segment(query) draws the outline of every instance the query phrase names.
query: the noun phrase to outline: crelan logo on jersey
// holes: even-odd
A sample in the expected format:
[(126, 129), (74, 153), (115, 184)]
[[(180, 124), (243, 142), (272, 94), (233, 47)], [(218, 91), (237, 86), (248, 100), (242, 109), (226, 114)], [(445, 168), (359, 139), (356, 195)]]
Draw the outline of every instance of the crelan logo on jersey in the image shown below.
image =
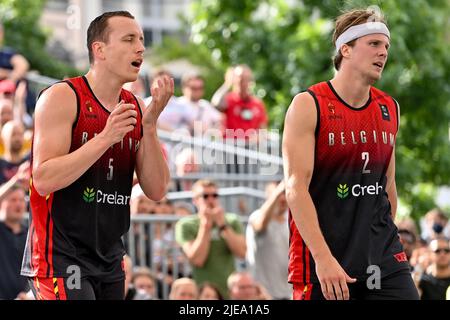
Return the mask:
[(352, 196), (357, 197), (369, 195), (378, 195), (382, 192), (383, 188), (377, 181), (375, 185), (369, 185), (365, 186), (360, 184), (356, 184), (351, 187), (346, 184), (339, 184), (337, 188), (337, 194), (338, 198), (343, 199), (347, 198), (350, 194), (350, 190)]
[(83, 200), (87, 203), (91, 203), (95, 201), (98, 203), (108, 204), (115, 205), (128, 205), (130, 201), (130, 196), (126, 196), (116, 193), (118, 192), (110, 193), (106, 193), (100, 190), (95, 190), (92, 188), (87, 187), (83, 192)]
[(337, 188), (337, 195), (340, 199), (344, 199), (348, 197), (349, 193), (349, 186), (348, 188), (347, 184), (339, 184), (339, 186)]
[(93, 202), (95, 197), (95, 193), (93, 188), (86, 188), (83, 193), (83, 200), (88, 203), (89, 203)]

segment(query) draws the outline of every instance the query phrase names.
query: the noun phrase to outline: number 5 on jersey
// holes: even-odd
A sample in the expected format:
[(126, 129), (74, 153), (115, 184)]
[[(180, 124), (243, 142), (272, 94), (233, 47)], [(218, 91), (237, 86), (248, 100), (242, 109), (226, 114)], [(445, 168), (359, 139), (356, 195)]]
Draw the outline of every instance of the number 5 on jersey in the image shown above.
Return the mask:
[(107, 180), (110, 181), (113, 179), (113, 168), (112, 161), (113, 163), (113, 158), (110, 158), (109, 161), (109, 166), (108, 164), (109, 170), (109, 172), (107, 174)]

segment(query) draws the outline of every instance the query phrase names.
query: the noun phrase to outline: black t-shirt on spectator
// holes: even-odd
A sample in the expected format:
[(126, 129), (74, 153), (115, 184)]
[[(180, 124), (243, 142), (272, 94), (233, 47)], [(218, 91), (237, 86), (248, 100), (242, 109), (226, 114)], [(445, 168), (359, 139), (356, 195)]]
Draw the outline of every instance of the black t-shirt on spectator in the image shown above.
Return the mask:
[(0, 158), (0, 185), (6, 182), (14, 176), (17, 172), (19, 166), (24, 162), (30, 159), (30, 155), (27, 155), (17, 163), (13, 163), (6, 160), (2, 158)]
[(424, 274), (421, 278), (419, 283), (419, 287), (422, 291), (421, 300), (446, 300), (446, 292), (450, 284), (450, 277), (446, 278), (437, 278), (433, 276), (428, 274)]
[(14, 234), (11, 229), (2, 222), (0, 222), (0, 300), (5, 299), (10, 300), (15, 299), (20, 292), (27, 291), (27, 279), (19, 274), (21, 267), (24, 248), (27, 236), (27, 229), (24, 225), (18, 234)]

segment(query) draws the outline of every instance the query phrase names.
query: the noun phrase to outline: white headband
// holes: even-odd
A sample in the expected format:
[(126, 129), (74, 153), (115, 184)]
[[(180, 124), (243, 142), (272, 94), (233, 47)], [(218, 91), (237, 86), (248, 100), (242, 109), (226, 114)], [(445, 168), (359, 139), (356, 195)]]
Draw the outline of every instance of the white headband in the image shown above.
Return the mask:
[(390, 39), (390, 33), (387, 27), (384, 23), (380, 22), (367, 22), (367, 23), (356, 25), (349, 28), (338, 37), (336, 41), (336, 50), (338, 53), (342, 45), (347, 43), (351, 41), (366, 35), (380, 33), (385, 35)]

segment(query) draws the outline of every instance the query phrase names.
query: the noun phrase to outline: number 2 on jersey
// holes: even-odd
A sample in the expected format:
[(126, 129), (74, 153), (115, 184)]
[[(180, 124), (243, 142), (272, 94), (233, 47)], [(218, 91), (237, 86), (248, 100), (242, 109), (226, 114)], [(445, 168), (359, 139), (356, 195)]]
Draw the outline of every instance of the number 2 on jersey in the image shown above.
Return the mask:
[(364, 160), (364, 164), (362, 172), (364, 174), (370, 174), (371, 172), (371, 170), (367, 169), (367, 167), (369, 160), (369, 152), (362, 152), (362, 160)]

